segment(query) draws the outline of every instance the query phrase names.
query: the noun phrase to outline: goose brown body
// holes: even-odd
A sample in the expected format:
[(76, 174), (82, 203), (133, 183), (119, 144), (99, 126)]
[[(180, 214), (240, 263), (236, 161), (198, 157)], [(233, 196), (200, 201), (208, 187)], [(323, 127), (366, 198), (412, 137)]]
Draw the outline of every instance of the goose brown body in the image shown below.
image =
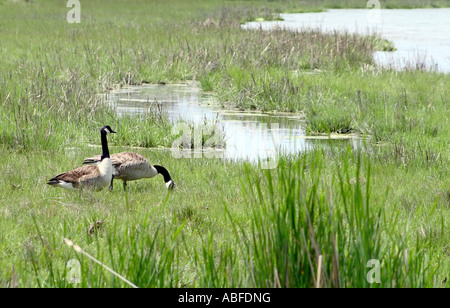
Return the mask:
[[(124, 152), (120, 153), (111, 154), (111, 160), (113, 168), (113, 179), (121, 179), (126, 187), (126, 181), (132, 181), (147, 178), (152, 178), (159, 174), (163, 174), (167, 188), (169, 189), (173, 188), (174, 183), (166, 169), (160, 166), (154, 166), (144, 157), (138, 153), (130, 152)], [(100, 160), (100, 156), (95, 156), (84, 160), (83, 164), (98, 164)], [(112, 187), (112, 181), (111, 183), (111, 189)]]
[(103, 165), (95, 166), (86, 166), (80, 167), (68, 172), (60, 174), (51, 179), (47, 184), (57, 186), (64, 188), (71, 189), (88, 188), (96, 190), (100, 190), (108, 185), (112, 176), (112, 167), (108, 167), (108, 160), (109, 160), (109, 164), (111, 163), (109, 159), (105, 159), (102, 161)]
[(90, 188), (88, 189), (100, 190), (107, 186), (111, 181), (113, 173), (113, 169), (107, 143), (106, 135), (110, 133), (115, 133), (109, 126), (105, 126), (100, 130), (103, 153), (99, 159), (99, 163), (95, 166), (86, 166), (80, 167), (65, 173), (62, 173), (49, 180), (48, 185), (69, 189)]

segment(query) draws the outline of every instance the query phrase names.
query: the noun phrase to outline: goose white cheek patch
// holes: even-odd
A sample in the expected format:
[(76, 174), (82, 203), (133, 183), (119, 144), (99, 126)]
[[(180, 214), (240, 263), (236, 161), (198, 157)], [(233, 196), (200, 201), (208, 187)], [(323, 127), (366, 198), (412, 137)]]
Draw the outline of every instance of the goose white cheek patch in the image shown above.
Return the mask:
[(169, 188), (169, 190), (174, 188), (175, 186), (175, 182), (174, 184), (173, 180), (170, 181), (165, 183), (167, 188), (168, 190)]

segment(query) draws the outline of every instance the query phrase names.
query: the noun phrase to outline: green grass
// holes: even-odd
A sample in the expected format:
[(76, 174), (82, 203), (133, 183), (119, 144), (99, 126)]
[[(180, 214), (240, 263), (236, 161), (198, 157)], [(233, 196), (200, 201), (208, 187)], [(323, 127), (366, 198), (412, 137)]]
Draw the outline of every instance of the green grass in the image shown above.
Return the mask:
[[(253, 183), (246, 192), (248, 209), (252, 214), (251, 230), (244, 237), (248, 266), (254, 262), (254, 282), (257, 286), (268, 287), (370, 287), (365, 269), (369, 260), (383, 260), (381, 274), (382, 287), (418, 287), (433, 286), (437, 267), (429, 253), (430, 249), (436, 242), (430, 242), (423, 236), (402, 237), (393, 230), (399, 231), (408, 227), (396, 221), (397, 215), (402, 215), (396, 210), (392, 211), (386, 207), (386, 201), (390, 199), (388, 189), (384, 194), (379, 192), (373, 197), (371, 185), (371, 163), (362, 166), (360, 159), (354, 156), (350, 158), (344, 155), (342, 168), (337, 168), (329, 174), (324, 174), (323, 167), (328, 164), (319, 153), (292, 163), (282, 163), (276, 172), (266, 172), (262, 183), (255, 179), (259, 176), (249, 172), (248, 183)], [(323, 257), (321, 282), (317, 276), (320, 257)], [(444, 225), (442, 221), (438, 228), (441, 236), (445, 236)], [(430, 217), (435, 213), (436, 204), (428, 209)], [(356, 170), (348, 170), (348, 163), (354, 164), (356, 159)], [(440, 242), (442, 249), (447, 244)], [(241, 235), (235, 232), (238, 239)]]
[[(81, 287), (127, 287), (125, 283), (63, 243), (67, 237), (90, 254), (140, 287), (316, 287), (319, 259), (322, 255), (321, 287), (449, 287), (450, 255), (448, 221), (450, 217), (449, 137), (449, 75), (413, 70), (402, 72), (376, 69), (372, 57), (372, 51), (391, 48), (377, 38), (343, 34), (324, 34), (310, 29), (295, 33), (279, 31), (244, 31), (239, 28), (243, 21), (259, 18), (270, 18), (283, 11), (304, 7), (300, 1), (138, 1), (91, 1), (82, 3), (82, 24), (70, 26), (65, 19), (67, 8), (58, 1), (16, 3), (0, 0), (0, 144), (2, 181), (0, 188), (0, 287), (74, 287), (67, 281), (68, 263), (73, 258), (81, 263)], [(178, 136), (171, 134), (172, 126), (163, 115), (154, 112), (138, 117), (119, 117), (98, 95), (118, 86), (198, 80), (204, 90), (213, 91), (223, 106), (266, 111), (304, 112), (309, 134), (357, 132), (368, 137), (363, 153), (351, 148), (335, 147), (282, 158), (278, 167), (270, 171), (260, 170), (256, 165), (208, 159), (175, 159), (168, 151), (154, 148), (169, 147)], [(127, 196), (117, 181), (114, 192), (72, 192), (53, 188), (45, 184), (50, 177), (80, 165), (84, 158), (98, 154), (98, 128), (109, 123), (118, 133), (110, 138), (111, 152), (133, 150), (168, 168), (179, 188), (169, 195), (161, 177), (130, 183)], [(305, 11), (339, 6), (360, 7), (361, 1), (324, 1), (305, 2)], [(368, 285), (367, 276), (367, 261), (378, 258), (381, 263), (381, 284)], [(390, 1), (388, 6), (429, 7), (431, 1)], [(448, 7), (448, 1), (433, 1), (436, 6)], [(101, 221), (101, 228), (90, 228)]]
[[(79, 164), (82, 158), (96, 153), (95, 148), (72, 151), (8, 155), (0, 166), (5, 173), (0, 189), (3, 193), (1, 222), (2, 230), (1, 250), (2, 286), (71, 287), (66, 278), (66, 263), (72, 259), (80, 260), (82, 267), (82, 287), (126, 287), (124, 283), (65, 245), (61, 239), (69, 238), (89, 253), (140, 287), (177, 287), (182, 286), (205, 287), (311, 287), (315, 285), (318, 255), (324, 255), (322, 286), (369, 287), (366, 278), (368, 261), (375, 258), (381, 261), (382, 284), (378, 287), (440, 287), (448, 272), (448, 230), (445, 226), (448, 219), (448, 177), (433, 171), (445, 170), (449, 167), (432, 166), (425, 176), (421, 168), (402, 168), (392, 162), (388, 170), (385, 164), (371, 161), (365, 154), (362, 163), (357, 152), (343, 150), (330, 155), (325, 152), (310, 153), (293, 160), (282, 160), (276, 170), (265, 172), (248, 165), (204, 159), (174, 159), (166, 152), (139, 150), (153, 162), (168, 167), (179, 187), (168, 196), (162, 178), (129, 183), (129, 205), (119, 184), (114, 191), (75, 193), (45, 186), (49, 176)], [(90, 235), (88, 231), (91, 223), (102, 221), (102, 227)], [(414, 195), (404, 194), (408, 187), (421, 188)], [(379, 180), (387, 177), (392, 179), (391, 185)], [(31, 170), (20, 167), (28, 164), (34, 166)]]

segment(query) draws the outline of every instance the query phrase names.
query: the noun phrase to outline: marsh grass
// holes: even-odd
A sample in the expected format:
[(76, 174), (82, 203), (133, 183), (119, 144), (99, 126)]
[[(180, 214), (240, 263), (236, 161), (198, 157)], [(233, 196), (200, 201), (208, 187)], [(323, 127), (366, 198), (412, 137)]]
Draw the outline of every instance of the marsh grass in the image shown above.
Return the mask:
[[(128, 204), (121, 189), (94, 194), (87, 192), (77, 194), (42, 186), (46, 179), (24, 183), (23, 192), (10, 191), (7, 200), (9, 214), (1, 218), (6, 237), (16, 240), (1, 241), (3, 262), (14, 259), (14, 268), (3, 263), (2, 280), (8, 286), (75, 287), (67, 278), (69, 259), (78, 260), (81, 265), (81, 282), (77, 287), (129, 287), (125, 283), (64, 244), (63, 239), (69, 236), (88, 253), (139, 287), (313, 287), (317, 285), (318, 260), (322, 255), (321, 287), (443, 287), (449, 263), (443, 255), (448, 250), (445, 205), (435, 201), (418, 208), (389, 206), (404, 196), (383, 183), (376, 182), (382, 169), (372, 167), (368, 156), (348, 149), (331, 155), (319, 150), (297, 158), (282, 158), (277, 169), (264, 172), (247, 164), (226, 163), (216, 160), (174, 160), (163, 154), (152, 153), (152, 160), (169, 166), (179, 186), (172, 194), (166, 194), (162, 179), (130, 183)], [(366, 278), (368, 271), (367, 262), (372, 259), (381, 260), (381, 284), (370, 285)], [(421, 182), (403, 178), (408, 172), (397, 169), (391, 177), (399, 177), (413, 185)], [(96, 221), (105, 221), (101, 228), (90, 234), (87, 229)], [(21, 221), (21, 228), (10, 227)], [(41, 169), (51, 163), (43, 161)], [(191, 173), (190, 168), (204, 171)], [(34, 194), (31, 200), (23, 194)], [(423, 195), (434, 197), (432, 192)]]
[[(256, 174), (248, 168), (247, 173), (247, 182), (251, 184), (245, 194), (248, 198), (246, 203), (252, 217), (250, 231), (244, 232), (242, 228), (234, 228), (244, 233), (236, 232), (237, 239), (243, 238), (247, 267), (252, 269), (252, 282), (259, 287), (416, 287), (433, 286), (435, 282), (436, 268), (429, 255), (423, 252), (431, 243), (421, 240), (412, 240), (386, 234), (387, 230), (397, 229), (396, 222), (386, 217), (384, 203), (390, 191), (386, 191), (379, 204), (372, 204), (370, 163), (366, 161), (363, 165), (359, 156), (354, 175), (348, 168), (348, 161), (344, 159), (342, 168), (337, 168), (329, 183), (322, 181), (324, 163), (320, 153), (293, 162), (283, 161), (275, 173), (267, 171), (261, 182), (255, 179)], [(378, 260), (381, 264), (381, 284), (370, 284), (367, 278), (369, 260)], [(364, 182), (360, 179), (364, 173)]]
[[(259, 17), (270, 18), (275, 13), (294, 7), (299, 2), (251, 1), (176, 1), (172, 2), (110, 1), (106, 7), (102, 1), (83, 2), (83, 23), (69, 26), (65, 19), (67, 8), (58, 1), (33, 2), (19, 1), (0, 1), (0, 84), (0, 171), (0, 287), (76, 287), (67, 280), (68, 262), (72, 259), (80, 261), (82, 276), (80, 287), (128, 287), (125, 283), (65, 245), (62, 239), (70, 238), (88, 253), (140, 287), (336, 287), (369, 287), (366, 277), (368, 258), (380, 258), (382, 284), (371, 287), (448, 287), (449, 259), (449, 133), (448, 118), (449, 76), (433, 72), (380, 70), (373, 66), (372, 52), (380, 46), (375, 38), (336, 33), (326, 34), (306, 29), (298, 32), (272, 31), (244, 31), (239, 27), (243, 21)], [(170, 145), (177, 136), (170, 133), (172, 126), (155, 112), (138, 117), (119, 117), (98, 95), (121, 85), (199, 80), (205, 90), (214, 90), (224, 106), (271, 111), (302, 111), (306, 113), (309, 133), (356, 132), (370, 136), (374, 143), (365, 147), (365, 153), (332, 147), (282, 159), (277, 169), (265, 173), (254, 165), (211, 159), (175, 159), (166, 151), (143, 149)], [(118, 184), (113, 192), (71, 192), (48, 187), (45, 183), (50, 177), (80, 165), (84, 158), (98, 154), (98, 129), (107, 122), (120, 133), (109, 138), (113, 151), (136, 151), (169, 169), (179, 188), (169, 195), (161, 178), (131, 182), (126, 196)], [(344, 6), (345, 2), (317, 1), (312, 7)], [(429, 5), (428, 1), (395, 1), (399, 5)], [(105, 223), (92, 233), (89, 227), (100, 221)]]
[[(96, 150), (88, 148), (79, 150), (71, 159), (62, 152), (53, 153), (54, 160), (45, 159), (48, 153), (19, 154), (2, 161), (1, 168), (6, 171), (5, 180), (0, 185), (3, 196), (0, 219), (2, 228), (1, 252), (2, 286), (75, 287), (67, 281), (68, 261), (74, 259), (81, 263), (82, 281), (79, 287), (128, 287), (123, 282), (65, 245), (62, 239), (70, 238), (98, 260), (140, 287), (315, 287), (318, 259), (322, 255), (321, 287), (420, 287), (442, 287), (448, 268), (448, 203), (444, 197), (449, 184), (442, 165), (431, 164), (429, 173), (411, 164), (404, 169), (394, 162), (387, 166), (368, 154), (360, 154), (351, 150), (315, 151), (296, 158), (282, 158), (277, 169), (265, 172), (249, 164), (203, 159), (174, 159), (164, 152), (139, 151), (153, 162), (167, 166), (179, 186), (173, 193), (167, 194), (162, 178), (128, 183), (128, 201), (119, 185), (112, 191), (75, 193), (45, 186), (48, 176), (72, 167)], [(365, 278), (369, 270), (366, 263), (372, 259), (380, 259), (382, 285), (369, 285)], [(88, 231), (93, 222), (106, 222), (92, 234)], [(35, 166), (32, 170), (14, 168), (25, 163)], [(381, 180), (387, 177), (392, 180), (391, 185)], [(412, 194), (410, 186), (419, 188)], [(425, 182), (432, 175), (434, 182)]]

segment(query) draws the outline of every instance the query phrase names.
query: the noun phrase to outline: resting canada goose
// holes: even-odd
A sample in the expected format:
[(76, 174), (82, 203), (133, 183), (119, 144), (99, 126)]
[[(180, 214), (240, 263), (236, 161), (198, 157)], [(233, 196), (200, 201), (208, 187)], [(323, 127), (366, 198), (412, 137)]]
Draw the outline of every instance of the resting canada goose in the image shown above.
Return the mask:
[(51, 179), (47, 184), (52, 186), (64, 188), (73, 190), (79, 188), (89, 188), (97, 190), (101, 190), (108, 185), (112, 178), (112, 174), (113, 170), (107, 142), (107, 134), (116, 132), (112, 130), (110, 126), (105, 126), (100, 129), (102, 148), (102, 154), (99, 159), (99, 164), (95, 166), (86, 166), (80, 167), (68, 172), (60, 174)]
[[(146, 178), (152, 178), (159, 174), (163, 175), (167, 189), (171, 190), (174, 188), (175, 184), (166, 168), (156, 165), (151, 165), (146, 158), (139, 154), (131, 152), (122, 152), (122, 153), (111, 154), (111, 158), (113, 169), (113, 173), (111, 181), (110, 189), (113, 189), (113, 179), (121, 179), (123, 182), (124, 191), (126, 189), (127, 181), (131, 181)], [(87, 158), (83, 161), (83, 164), (94, 165), (100, 163), (100, 155), (95, 157)]]

